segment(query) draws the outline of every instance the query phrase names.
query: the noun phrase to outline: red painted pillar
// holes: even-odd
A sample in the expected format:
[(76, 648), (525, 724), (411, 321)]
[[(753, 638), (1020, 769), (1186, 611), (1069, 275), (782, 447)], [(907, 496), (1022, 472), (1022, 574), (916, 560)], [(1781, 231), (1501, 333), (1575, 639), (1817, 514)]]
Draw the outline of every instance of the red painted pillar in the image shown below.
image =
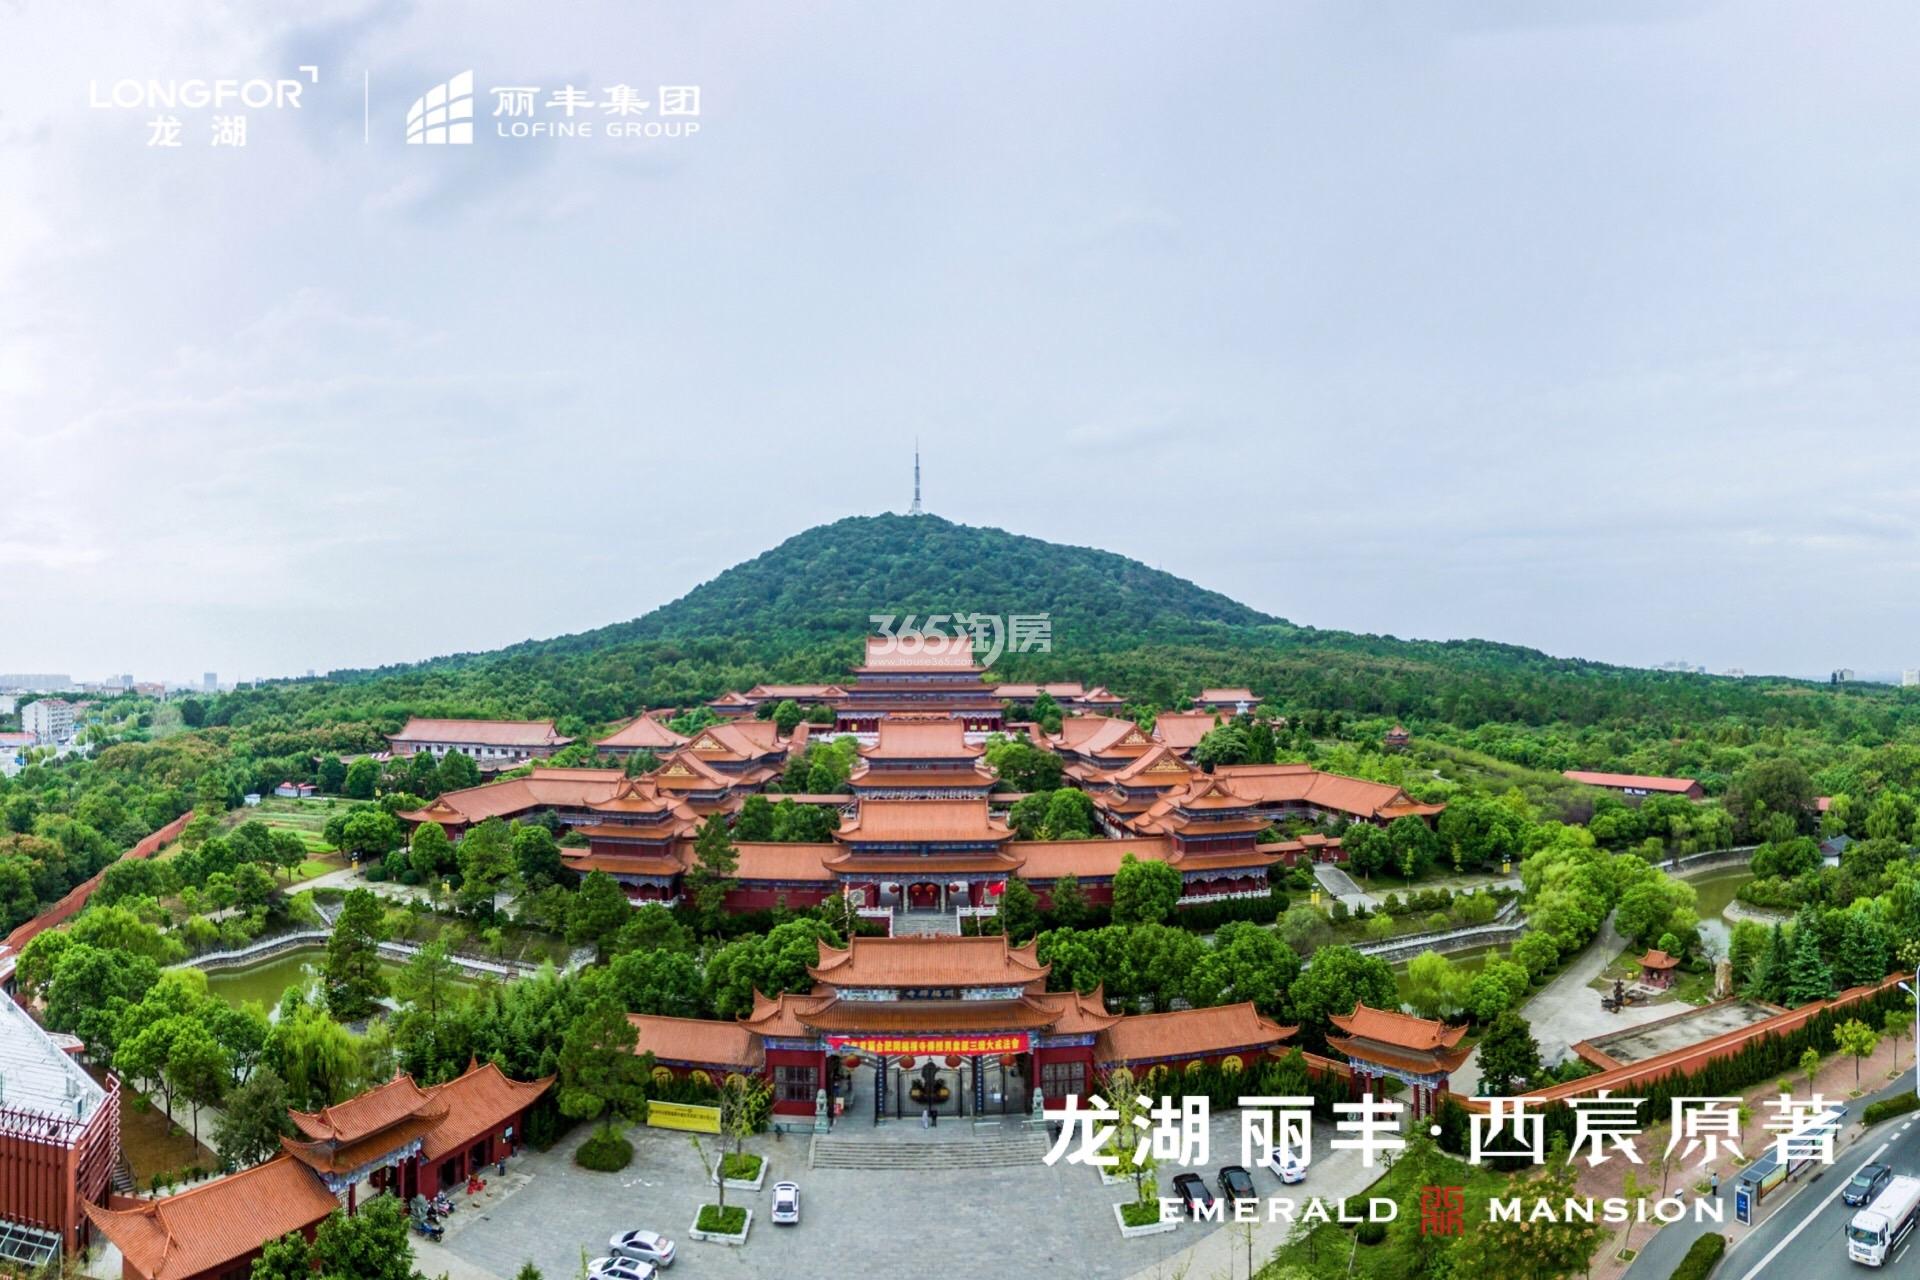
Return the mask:
[(349, 1217), (355, 1216), (356, 1211), (356, 1204), (357, 1182), (349, 1186), (347, 1209)]

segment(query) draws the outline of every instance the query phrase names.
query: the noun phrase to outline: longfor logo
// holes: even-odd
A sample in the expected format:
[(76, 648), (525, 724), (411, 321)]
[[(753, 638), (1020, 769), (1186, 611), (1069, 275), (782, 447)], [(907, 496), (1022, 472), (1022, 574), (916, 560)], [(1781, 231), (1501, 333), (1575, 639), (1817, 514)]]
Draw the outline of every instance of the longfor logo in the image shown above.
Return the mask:
[(473, 140), (473, 72), (468, 70), (433, 88), (414, 102), (407, 113), (407, 144), (446, 145), (470, 145)]

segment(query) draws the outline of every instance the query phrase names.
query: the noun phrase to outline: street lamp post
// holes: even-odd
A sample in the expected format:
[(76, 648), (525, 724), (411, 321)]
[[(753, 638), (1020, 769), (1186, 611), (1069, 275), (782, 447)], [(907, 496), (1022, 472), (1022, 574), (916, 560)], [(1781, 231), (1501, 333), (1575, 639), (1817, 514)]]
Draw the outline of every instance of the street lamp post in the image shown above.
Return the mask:
[[(1920, 1027), (1920, 969), (1917, 969), (1913, 985), (1903, 981), (1899, 983), (1899, 988), (1915, 998), (1916, 1018), (1915, 1025)], [(1920, 1096), (1920, 1067), (1916, 1067), (1916, 1096)], [(1897, 1040), (1894, 1046), (1897, 1052)]]

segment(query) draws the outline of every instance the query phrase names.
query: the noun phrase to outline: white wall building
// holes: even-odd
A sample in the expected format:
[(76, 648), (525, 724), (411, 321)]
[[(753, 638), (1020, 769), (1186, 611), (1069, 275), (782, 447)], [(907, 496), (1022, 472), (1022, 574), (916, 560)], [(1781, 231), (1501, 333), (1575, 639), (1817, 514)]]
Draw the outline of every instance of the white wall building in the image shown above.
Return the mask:
[(62, 699), (41, 699), (27, 705), (21, 712), (23, 730), (34, 735), (39, 742), (45, 744), (56, 744), (68, 742), (73, 738), (75, 729), (74, 705)]

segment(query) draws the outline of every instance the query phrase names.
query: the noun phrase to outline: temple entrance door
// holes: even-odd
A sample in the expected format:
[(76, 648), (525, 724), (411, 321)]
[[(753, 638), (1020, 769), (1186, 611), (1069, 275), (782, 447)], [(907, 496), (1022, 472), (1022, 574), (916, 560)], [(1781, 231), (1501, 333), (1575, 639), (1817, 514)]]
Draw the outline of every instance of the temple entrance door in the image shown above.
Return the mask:
[(915, 882), (907, 885), (906, 890), (907, 909), (911, 911), (930, 911), (936, 912), (944, 910), (944, 887), (938, 884), (929, 882)]

